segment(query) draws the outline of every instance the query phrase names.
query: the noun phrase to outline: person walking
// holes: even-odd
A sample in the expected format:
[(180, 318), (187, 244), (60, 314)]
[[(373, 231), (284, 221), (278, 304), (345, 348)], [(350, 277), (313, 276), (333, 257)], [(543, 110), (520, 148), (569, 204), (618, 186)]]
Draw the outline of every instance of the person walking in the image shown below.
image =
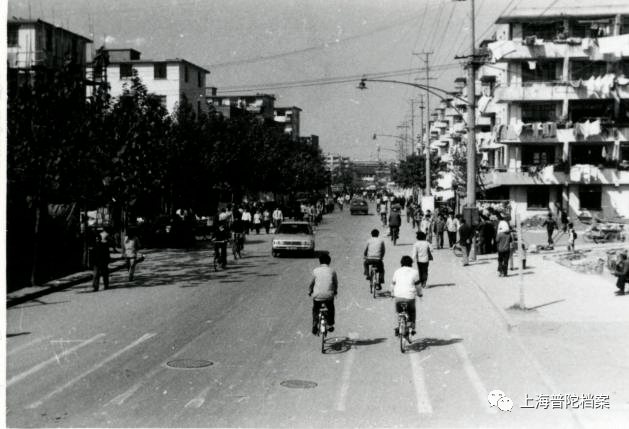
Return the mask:
[(458, 220), (454, 217), (451, 211), (448, 215), (446, 222), (446, 228), (448, 236), (449, 244), (450, 248), (453, 248), (456, 243), (457, 233), (459, 225), (458, 224)]
[(249, 234), (251, 226), (252, 218), (251, 214), (246, 205), (243, 209), (243, 211), (241, 217), (242, 222), (243, 220), (244, 231), (245, 235)]
[(109, 288), (109, 274), (110, 252), (110, 245), (108, 241), (109, 234), (105, 229), (101, 229), (98, 234), (92, 250), (93, 279), (92, 283), (92, 287), (95, 293), (99, 290), (100, 279), (102, 276), (103, 282), (103, 289), (105, 290)]
[(283, 215), (282, 210), (278, 207), (276, 207), (272, 214), (273, 223), (274, 229), (277, 229), (283, 220)]
[(577, 236), (573, 223), (570, 222), (566, 225), (568, 225), (568, 251), (573, 252), (575, 251), (575, 243)]
[(253, 216), (253, 227), (257, 233), (255, 234), (259, 234), (262, 226), (262, 215), (260, 212), (260, 210), (256, 210), (256, 211)]
[(498, 269), (499, 277), (507, 277), (508, 273), (509, 257), (511, 252), (512, 238), (510, 230), (506, 229), (507, 230), (499, 230), (496, 236), (496, 240), (498, 255)]
[(552, 238), (555, 228), (556, 230), (557, 225), (555, 221), (552, 217), (552, 213), (550, 212), (549, 211), (547, 219), (543, 222), (542, 226), (545, 226), (547, 231), (547, 236), (548, 246), (552, 248), (554, 243), (553, 242), (553, 238)]
[(617, 255), (619, 259), (616, 265), (614, 273), (617, 277), (616, 287), (618, 288), (616, 295), (625, 295), (625, 285), (628, 280), (629, 282), (629, 263), (626, 251), (621, 252)]
[(140, 244), (139, 240), (133, 230), (134, 229), (129, 229), (125, 237), (124, 244), (124, 255), (126, 263), (126, 267), (128, 271), (128, 281), (130, 282), (134, 280), (134, 275), (136, 266), (138, 262), (139, 251), (140, 249)]
[(434, 230), (436, 237), (436, 243), (437, 249), (442, 249), (444, 245), (444, 233), (446, 229), (446, 223), (442, 215), (439, 214), (436, 221), (434, 226)]
[(319, 257), (320, 266), (314, 269), (312, 275), (312, 279), (309, 286), (309, 296), (313, 297), (312, 318), (312, 331), (313, 335), (317, 335), (318, 331), (317, 329), (318, 315), (320, 308), (324, 303), (328, 311), (327, 319), (328, 325), (328, 332), (333, 332), (335, 323), (335, 312), (334, 299), (338, 293), (338, 280), (336, 272), (330, 267), (331, 259), (329, 253), (321, 253)]
[(422, 231), (418, 231), (416, 235), (417, 240), (414, 244), (411, 253), (411, 258), (416, 262), (420, 283), (419, 296), (422, 296), (421, 290), (426, 287), (428, 276), (429, 261), (433, 259), (430, 244), (426, 239), (426, 234)]
[(463, 267), (469, 265), (469, 256), (472, 244), (474, 233), (472, 227), (467, 224), (464, 218), (460, 218), (459, 223), (460, 223), (459, 232), (459, 243), (463, 248), (463, 262), (462, 260)]

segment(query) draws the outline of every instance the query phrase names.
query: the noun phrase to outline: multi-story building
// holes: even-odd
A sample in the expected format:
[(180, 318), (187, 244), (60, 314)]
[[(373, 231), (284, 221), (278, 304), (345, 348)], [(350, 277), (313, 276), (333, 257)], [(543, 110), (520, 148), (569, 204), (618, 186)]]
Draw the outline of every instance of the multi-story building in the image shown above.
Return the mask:
[(77, 82), (82, 84), (76, 87), (80, 97), (84, 96), (84, 81), (86, 66), (87, 47), (92, 40), (39, 19), (13, 19), (7, 21), (7, 83), (10, 90), (37, 75), (39, 79), (45, 79), (54, 71), (64, 68), (69, 72), (76, 74)]
[(133, 49), (106, 49), (102, 52), (107, 55), (107, 60), (100, 71), (95, 74), (94, 69), (99, 70), (93, 62), (88, 68), (87, 75), (95, 84), (106, 80), (110, 87), (110, 94), (114, 97), (121, 95), (135, 73), (149, 92), (161, 97), (162, 103), (169, 112), (173, 113), (179, 104), (185, 100), (190, 104), (197, 114), (208, 111), (208, 105), (206, 101), (206, 77), (211, 71), (183, 59), (150, 60), (141, 58), (141, 53)]
[(588, 5), (580, 1), (578, 8), (559, 8), (552, 6), (539, 9), (517, 8), (498, 19), (497, 40), (487, 46), (491, 55), (491, 63), (480, 70), (480, 79), (483, 93), (477, 102), (485, 101), (494, 115), (492, 136), (480, 150), (486, 149), (482, 168), (483, 186), (490, 197), (510, 200), (521, 215), (527, 217), (564, 208), (571, 217), (585, 210), (606, 218), (629, 215), (629, 3), (616, 1), (616, 6), (602, 6), (590, 1)]
[(228, 118), (244, 114), (246, 112), (253, 114), (260, 120), (265, 121), (274, 119), (275, 105), (275, 96), (267, 94), (245, 95), (217, 95), (217, 90), (214, 86), (207, 88), (207, 101), (211, 111), (219, 113)]
[(284, 132), (290, 136), (293, 141), (297, 141), (300, 136), (300, 115), (301, 109), (297, 107), (294, 106), (290, 107), (276, 107), (274, 110), (274, 119), (276, 123), (283, 124)]
[(344, 168), (348, 168), (351, 162), (349, 157), (338, 154), (329, 153), (325, 155), (325, 161), (326, 169), (331, 172), (337, 171), (344, 167)]

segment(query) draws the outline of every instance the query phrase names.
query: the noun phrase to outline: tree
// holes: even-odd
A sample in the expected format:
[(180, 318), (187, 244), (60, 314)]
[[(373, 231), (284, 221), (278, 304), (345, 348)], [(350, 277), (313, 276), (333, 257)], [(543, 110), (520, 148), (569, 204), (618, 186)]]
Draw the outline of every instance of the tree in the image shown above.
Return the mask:
[[(426, 184), (425, 156), (414, 154), (409, 156), (392, 169), (392, 180), (402, 187), (407, 188), (419, 188), (424, 189)], [(434, 187), (440, 175), (440, 172), (446, 170), (446, 166), (437, 156), (431, 156), (430, 162), (431, 182), (431, 187)]]

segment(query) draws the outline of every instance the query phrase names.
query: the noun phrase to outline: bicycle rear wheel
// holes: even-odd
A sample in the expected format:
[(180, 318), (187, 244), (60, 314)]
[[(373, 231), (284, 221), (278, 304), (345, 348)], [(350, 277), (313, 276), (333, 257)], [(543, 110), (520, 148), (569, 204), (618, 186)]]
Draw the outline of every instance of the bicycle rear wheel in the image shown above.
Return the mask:
[(373, 298), (376, 298), (377, 292), (377, 274), (376, 270), (371, 269), (370, 274), (370, 293), (372, 294)]
[(406, 352), (407, 334), (408, 336), (406, 320), (402, 319), (401, 319), (399, 323), (399, 333), (400, 347), (401, 353), (405, 353)]
[(327, 324), (325, 318), (322, 317), (319, 324), (320, 329), (321, 345), (321, 352), (325, 354), (325, 341), (327, 334)]

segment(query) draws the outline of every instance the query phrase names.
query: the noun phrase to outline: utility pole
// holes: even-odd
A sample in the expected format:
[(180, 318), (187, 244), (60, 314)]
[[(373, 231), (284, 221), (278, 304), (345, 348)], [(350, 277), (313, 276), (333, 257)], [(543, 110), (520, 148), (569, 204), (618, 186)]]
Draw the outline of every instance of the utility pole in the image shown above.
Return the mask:
[(422, 52), (421, 54), (425, 55), (425, 59), (424, 59), (426, 71), (426, 112), (427, 110), (426, 119), (426, 130), (425, 153), (426, 164), (425, 168), (426, 172), (426, 180), (425, 195), (430, 197), (431, 193), (430, 166), (430, 104), (429, 100), (430, 100), (428, 88), (430, 81), (429, 72), (430, 68), (429, 63), (429, 55), (433, 54), (433, 52)]
[(467, 88), (468, 108), (468, 132), (467, 155), (467, 207), (475, 207), (476, 203), (476, 151), (475, 128), (475, 105), (476, 101), (475, 96), (475, 23), (475, 1), (471, 0), (471, 56), (468, 68)]
[(423, 118), (424, 106), (423, 95), (420, 95), (420, 103), (419, 107), (421, 111), (420, 118), (420, 130), (419, 134), (420, 136), (420, 140), (421, 141), (417, 142), (423, 145), (424, 142), (423, 133), (424, 124), (423, 126)]

